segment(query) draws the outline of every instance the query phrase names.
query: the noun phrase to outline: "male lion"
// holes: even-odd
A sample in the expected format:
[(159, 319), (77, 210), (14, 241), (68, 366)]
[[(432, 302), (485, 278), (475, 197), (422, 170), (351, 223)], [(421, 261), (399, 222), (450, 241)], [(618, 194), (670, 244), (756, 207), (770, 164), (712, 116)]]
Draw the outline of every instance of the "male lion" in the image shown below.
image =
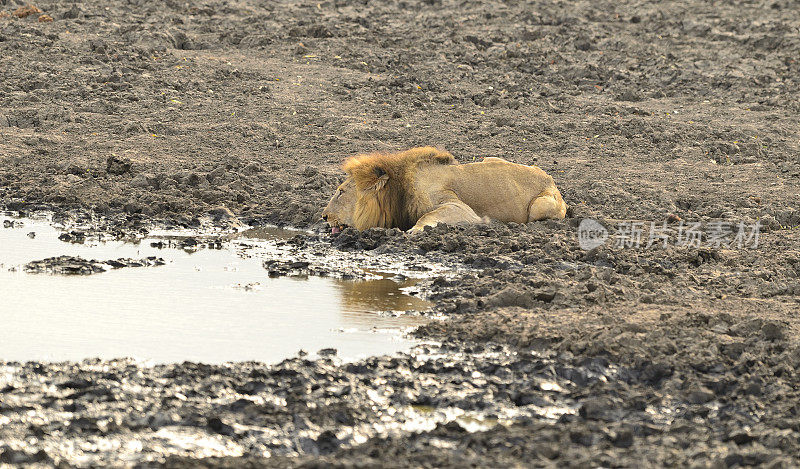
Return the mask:
[(420, 147), (393, 154), (375, 154), (354, 156), (347, 159), (342, 167), (348, 176), (338, 188), (323, 212), (323, 216), (335, 234), (349, 225), (361, 231), (372, 227), (395, 228), (417, 232), (439, 223), (454, 224), (481, 223), (488, 219), (504, 222), (522, 223), (551, 218), (564, 219), (567, 207), (552, 178), (539, 168), (512, 163), (500, 158), (489, 157), (477, 163), (459, 164), (450, 153), (431, 147)]

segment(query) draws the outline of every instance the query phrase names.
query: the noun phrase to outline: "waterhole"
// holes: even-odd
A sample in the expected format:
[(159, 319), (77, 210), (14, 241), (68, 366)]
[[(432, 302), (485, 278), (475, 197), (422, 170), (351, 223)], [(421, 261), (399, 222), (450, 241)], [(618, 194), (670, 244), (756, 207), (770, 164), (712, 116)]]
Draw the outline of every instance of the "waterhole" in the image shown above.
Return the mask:
[[(418, 316), (385, 314), (392, 311), (427, 310), (428, 303), (403, 291), (414, 284), (414, 279), (392, 280), (386, 276), (364, 280), (343, 280), (311, 276), (306, 278), (270, 277), (262, 264), (273, 240), (293, 236), (297, 232), (263, 228), (234, 235), (215, 249), (186, 249), (180, 242), (185, 233), (162, 232), (134, 242), (87, 240), (76, 243), (58, 239), (64, 234), (46, 219), (20, 219), (0, 214), (0, 323), (5, 331), (0, 342), (0, 361), (58, 361), (130, 357), (153, 364), (192, 361), (211, 363), (252, 360), (273, 363), (307, 350), (312, 358), (321, 349), (336, 349), (340, 358), (348, 360), (406, 350), (415, 343), (403, 336), (403, 331), (422, 322)], [(52, 269), (33, 274), (25, 265), (57, 256), (74, 256), (86, 260), (115, 261), (102, 265), (105, 271), (86, 275), (54, 274)], [(68, 265), (60, 272), (75, 272), (78, 267), (91, 271), (92, 267)]]

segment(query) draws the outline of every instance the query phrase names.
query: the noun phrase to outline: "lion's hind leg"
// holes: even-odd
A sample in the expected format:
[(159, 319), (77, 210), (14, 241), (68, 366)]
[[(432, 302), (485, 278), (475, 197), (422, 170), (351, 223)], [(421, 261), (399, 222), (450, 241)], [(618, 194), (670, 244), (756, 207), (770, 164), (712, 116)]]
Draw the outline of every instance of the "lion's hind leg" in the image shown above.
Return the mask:
[(567, 207), (559, 191), (555, 186), (551, 186), (540, 193), (530, 204), (528, 210), (528, 221), (535, 221), (547, 219), (564, 219)]
[(482, 223), (486, 221), (477, 215), (472, 208), (460, 201), (453, 201), (444, 203), (422, 216), (417, 222), (408, 232), (421, 232), (425, 226), (434, 226), (440, 223), (451, 224), (469, 224)]

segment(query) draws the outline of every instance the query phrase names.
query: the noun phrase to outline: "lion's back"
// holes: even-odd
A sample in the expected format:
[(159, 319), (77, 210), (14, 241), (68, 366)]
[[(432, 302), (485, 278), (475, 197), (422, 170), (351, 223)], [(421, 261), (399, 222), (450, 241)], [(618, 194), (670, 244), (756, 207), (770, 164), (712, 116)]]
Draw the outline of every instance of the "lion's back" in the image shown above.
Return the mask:
[(554, 186), (554, 180), (538, 167), (528, 166), (510, 162), (501, 158), (490, 157), (481, 162), (464, 164), (450, 168), (452, 176), (447, 183), (458, 198), (468, 205), (480, 216), (486, 216), (499, 221), (525, 223), (528, 219), (528, 209), (530, 204), (540, 193)]

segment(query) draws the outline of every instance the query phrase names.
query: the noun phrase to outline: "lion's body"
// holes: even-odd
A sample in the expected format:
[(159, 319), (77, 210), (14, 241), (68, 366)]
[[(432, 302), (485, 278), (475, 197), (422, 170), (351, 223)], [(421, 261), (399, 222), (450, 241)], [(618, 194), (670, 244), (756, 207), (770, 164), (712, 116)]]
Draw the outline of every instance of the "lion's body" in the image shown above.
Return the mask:
[[(478, 217), (487, 217), (495, 221), (523, 223), (535, 220), (531, 218), (530, 207), (532, 202), (548, 190), (552, 191), (564, 212), (566, 207), (551, 177), (539, 168), (517, 164), (498, 158), (486, 158), (484, 161), (459, 165), (439, 166), (431, 166), (417, 173), (414, 188), (419, 197), (430, 201), (429, 205), (422, 209), (426, 213), (445, 202), (460, 201), (472, 209)], [(543, 218), (563, 218), (564, 214), (554, 213), (552, 217)]]
[(498, 158), (488, 158), (478, 163), (458, 164), (450, 154), (430, 147), (422, 147), (391, 155), (370, 155), (353, 157), (346, 162), (344, 168), (350, 177), (340, 188), (354, 184), (357, 192), (355, 205), (348, 215), (345, 204), (335, 205), (336, 194), (323, 213), (335, 229), (332, 217), (341, 225), (350, 225), (360, 230), (375, 227), (410, 229), (416, 232), (427, 226), (441, 223), (454, 224), (479, 223), (488, 219), (504, 222), (524, 223), (547, 218), (565, 218), (566, 206), (551, 177), (537, 167), (517, 164)]

